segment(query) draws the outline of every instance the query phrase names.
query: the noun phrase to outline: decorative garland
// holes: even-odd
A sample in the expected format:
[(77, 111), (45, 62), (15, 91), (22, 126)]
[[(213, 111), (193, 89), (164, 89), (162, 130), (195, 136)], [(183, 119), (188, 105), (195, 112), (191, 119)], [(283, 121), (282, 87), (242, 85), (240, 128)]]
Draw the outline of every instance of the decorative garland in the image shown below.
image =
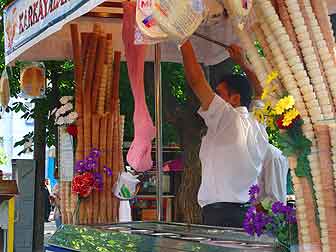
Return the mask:
[[(256, 0), (257, 8), (259, 8), (260, 20), (266, 22), (261, 26), (264, 31), (270, 46), (274, 54), (277, 65), (282, 77), (283, 83), (291, 95), (293, 91), (293, 95), (296, 100), (296, 102), (301, 104), (301, 93), (296, 91), (298, 86), (302, 93), (310, 115), (313, 122), (316, 122), (322, 119), (319, 104), (313, 89), (310, 84), (310, 80), (297, 52), (292, 43), (272, 4), (269, 0)], [(303, 121), (309, 121), (309, 118), (302, 114)], [(294, 74), (295, 79), (292, 78)]]
[[(311, 28), (314, 32), (313, 31), (313, 36), (316, 43), (317, 44), (318, 54), (320, 58), (327, 81), (330, 91), (334, 100), (333, 103), (335, 103), (336, 95), (336, 89), (333, 84), (336, 82), (336, 64), (332, 57), (333, 54), (330, 54), (328, 48), (328, 44), (323, 36), (322, 29), (319, 25), (318, 21), (312, 9), (312, 4), (310, 0), (304, 0), (305, 9), (309, 18), (311, 22)], [(329, 100), (323, 100), (323, 104), (329, 105), (333, 102), (326, 103)]]
[[(315, 94), (322, 109), (322, 113), (324, 118), (329, 118), (329, 119), (333, 117), (332, 108), (324, 105), (322, 105), (323, 101), (328, 100), (328, 104), (330, 104), (327, 88), (322, 76), (322, 72), (319, 66), (318, 62), (318, 58), (315, 51), (313, 46), (313, 42), (308, 29), (308, 24), (305, 23), (305, 20), (303, 15), (303, 11), (297, 11), (301, 9), (298, 1), (286, 0), (287, 7), (297, 35), (305, 39), (299, 39), (299, 44), (302, 51), (305, 65), (307, 67), (308, 73), (311, 77), (310, 80), (314, 88)], [(301, 64), (299, 57), (297, 64)]]

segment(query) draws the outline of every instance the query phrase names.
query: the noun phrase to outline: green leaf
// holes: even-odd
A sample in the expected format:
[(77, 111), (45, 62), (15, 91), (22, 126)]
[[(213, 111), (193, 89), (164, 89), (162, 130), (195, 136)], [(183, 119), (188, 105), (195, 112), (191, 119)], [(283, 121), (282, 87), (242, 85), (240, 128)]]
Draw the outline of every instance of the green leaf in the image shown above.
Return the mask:
[(7, 164), (8, 160), (7, 156), (3, 148), (0, 148), (0, 165), (4, 165)]
[(19, 141), (18, 141), (14, 144), (14, 148), (19, 146), (23, 146), (25, 144), (26, 140), (24, 139)]
[(267, 198), (265, 200), (264, 198), (261, 202), (262, 207), (266, 210), (270, 210), (272, 207), (272, 200)]

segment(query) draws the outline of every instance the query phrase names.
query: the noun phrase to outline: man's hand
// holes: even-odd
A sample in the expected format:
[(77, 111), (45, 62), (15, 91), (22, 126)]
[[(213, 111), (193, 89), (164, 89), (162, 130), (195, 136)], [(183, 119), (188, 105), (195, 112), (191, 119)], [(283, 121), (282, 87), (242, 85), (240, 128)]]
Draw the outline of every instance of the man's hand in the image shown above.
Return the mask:
[(239, 64), (248, 77), (255, 91), (255, 97), (256, 99), (260, 99), (263, 90), (261, 85), (260, 84), (258, 79), (248, 62), (245, 54), (242, 48), (237, 45), (233, 44), (227, 49), (230, 55), (230, 56), (236, 64)]
[(247, 61), (246, 56), (242, 48), (237, 45), (233, 44), (228, 47), (227, 50), (229, 52), (230, 56), (234, 62), (238, 64), (242, 67), (246, 66), (247, 65)]

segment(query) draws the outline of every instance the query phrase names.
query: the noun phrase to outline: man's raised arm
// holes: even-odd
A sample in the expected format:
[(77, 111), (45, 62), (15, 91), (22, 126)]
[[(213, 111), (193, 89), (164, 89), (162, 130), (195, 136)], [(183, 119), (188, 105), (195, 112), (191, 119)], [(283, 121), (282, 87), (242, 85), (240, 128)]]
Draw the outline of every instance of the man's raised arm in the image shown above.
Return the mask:
[(203, 110), (208, 110), (209, 107), (215, 95), (211, 87), (205, 78), (204, 73), (201, 67), (198, 63), (191, 43), (189, 40), (182, 45), (181, 50), (183, 58), (184, 68), (187, 81), (195, 94), (201, 102), (201, 106)]

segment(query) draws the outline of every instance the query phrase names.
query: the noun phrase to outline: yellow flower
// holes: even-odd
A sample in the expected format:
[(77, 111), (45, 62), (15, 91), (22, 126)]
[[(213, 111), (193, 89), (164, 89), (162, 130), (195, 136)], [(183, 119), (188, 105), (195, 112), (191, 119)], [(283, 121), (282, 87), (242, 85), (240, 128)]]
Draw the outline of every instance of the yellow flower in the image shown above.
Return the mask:
[(267, 96), (268, 96), (270, 92), (270, 88), (267, 86), (265, 86), (263, 90), (263, 92), (261, 96), (261, 100), (265, 100)]
[(285, 111), (290, 109), (294, 106), (295, 102), (293, 96), (287, 96), (279, 100), (274, 109), (276, 114), (279, 115), (283, 114)]
[(265, 121), (264, 116), (263, 109), (255, 109), (253, 112), (254, 116), (259, 123), (263, 124)]
[(284, 114), (284, 117), (282, 122), (283, 126), (289, 126), (293, 121), (299, 114), (298, 110), (295, 108), (292, 109), (288, 111)]
[(277, 71), (273, 71), (267, 76), (266, 83), (266, 84), (270, 84), (271, 82), (277, 78), (278, 78), (278, 74), (279, 75)]
[(263, 92), (261, 96), (261, 100), (265, 101), (268, 96), (276, 90), (276, 87), (275, 86), (267, 85), (266, 85), (263, 90)]
[(267, 101), (269, 102), (265, 102), (264, 106), (260, 108), (255, 108), (253, 111), (253, 113), (257, 121), (262, 124), (268, 124), (269, 119), (273, 117), (274, 116), (272, 107), (270, 106), (272, 105), (271, 102)]
[(267, 121), (267, 127), (271, 129), (271, 130), (275, 130), (276, 128), (275, 121), (274, 117), (269, 117)]

